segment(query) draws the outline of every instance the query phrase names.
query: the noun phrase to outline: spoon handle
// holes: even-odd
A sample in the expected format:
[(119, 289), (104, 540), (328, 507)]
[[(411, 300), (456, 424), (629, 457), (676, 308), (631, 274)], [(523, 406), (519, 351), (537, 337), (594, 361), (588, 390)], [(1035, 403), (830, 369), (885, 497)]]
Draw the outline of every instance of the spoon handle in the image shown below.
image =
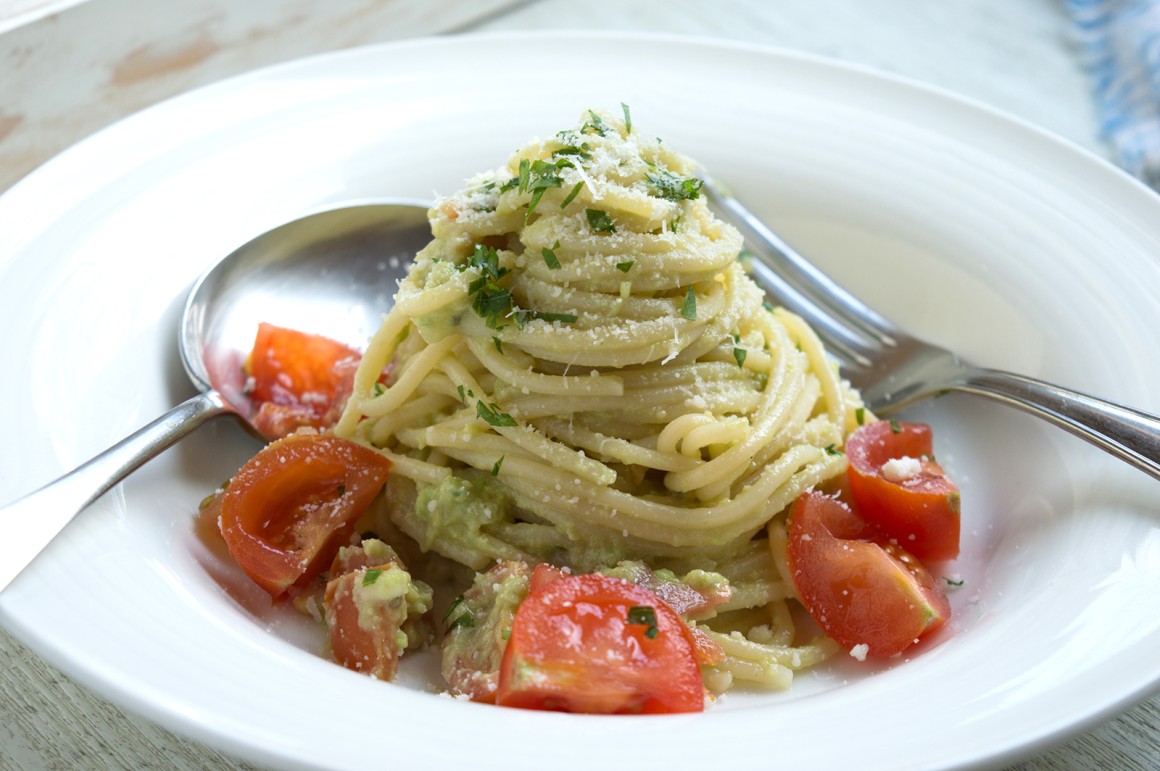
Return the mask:
[(186, 401), (72, 471), (39, 489), (0, 508), (0, 592), (10, 583), (82, 509), (119, 482), (131, 472), (213, 417), (234, 411), (217, 392), (209, 390)]

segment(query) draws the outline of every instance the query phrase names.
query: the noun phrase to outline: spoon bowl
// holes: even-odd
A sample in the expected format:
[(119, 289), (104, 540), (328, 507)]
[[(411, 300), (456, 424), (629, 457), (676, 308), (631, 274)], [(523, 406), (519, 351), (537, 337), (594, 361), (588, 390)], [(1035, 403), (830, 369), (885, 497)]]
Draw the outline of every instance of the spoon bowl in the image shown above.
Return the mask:
[(426, 202), (415, 200), (361, 201), (313, 212), (259, 235), (224, 257), (195, 281), (186, 301), (178, 337), (182, 364), (199, 393), (61, 478), (0, 508), (0, 591), (4, 590), (77, 513), (140, 466), (213, 417), (235, 414), (251, 429), (252, 406), (247, 394), (243, 365), (252, 347), (259, 322), (265, 322), (329, 337), (358, 349), (363, 347), (392, 303), (397, 280), (403, 277), (414, 254), (430, 240)]

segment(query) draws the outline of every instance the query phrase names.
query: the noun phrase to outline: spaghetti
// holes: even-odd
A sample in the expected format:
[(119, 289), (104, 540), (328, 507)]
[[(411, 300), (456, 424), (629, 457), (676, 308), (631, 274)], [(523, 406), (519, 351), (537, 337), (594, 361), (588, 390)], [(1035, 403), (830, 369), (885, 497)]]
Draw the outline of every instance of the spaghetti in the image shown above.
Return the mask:
[(544, 561), (586, 572), (638, 561), (676, 576), (704, 575), (730, 586), (729, 599), (696, 625), (720, 644), (726, 656), (705, 681), (718, 691), (738, 679), (785, 688), (794, 670), (815, 663), (838, 650), (827, 638), (796, 645), (781, 512), (804, 491), (844, 472), (847, 460), (838, 450), (856, 425), (857, 395), (841, 380), (814, 333), (798, 317), (770, 306), (745, 271), (740, 234), (715, 218), (700, 195), (692, 161), (633, 128), (626, 109), (624, 117), (589, 110), (576, 127), (522, 147), (503, 168), (471, 178), (463, 191), (438, 203), (430, 212), (433, 240), (419, 254), (357, 370), (354, 391), (334, 433), (376, 447), (394, 463), (387, 497), (390, 520), (422, 547), (480, 571), (500, 560)]

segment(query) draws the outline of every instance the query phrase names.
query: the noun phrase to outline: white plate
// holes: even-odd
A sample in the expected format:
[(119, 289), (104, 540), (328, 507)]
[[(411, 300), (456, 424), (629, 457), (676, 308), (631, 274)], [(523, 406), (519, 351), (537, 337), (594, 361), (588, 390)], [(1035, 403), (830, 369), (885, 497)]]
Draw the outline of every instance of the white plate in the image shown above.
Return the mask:
[[(537, 34), (533, 36), (460, 37), (362, 49), (291, 63), (197, 91), (128, 119), (56, 158), (0, 198), (0, 389), (8, 438), (0, 449), (0, 500), (10, 499), (70, 468), (189, 394), (175, 354), (176, 326), (184, 291), (204, 266), (261, 230), (322, 204), (372, 195), (428, 196), (454, 190), (472, 173), (497, 165), (526, 139), (568, 127), (584, 108), (631, 105), (634, 123), (702, 161), (803, 251), (896, 320), (987, 365), (1017, 369), (1160, 412), (1156, 332), (1160, 324), (1160, 200), (1104, 163), (1026, 125), (943, 93), (827, 61), (762, 49), (672, 38)], [(1006, 761), (1129, 706), (1160, 684), (1160, 486), (1057, 431), (1000, 407), (952, 395), (915, 413), (935, 423), (940, 455), (964, 487), (965, 534), (953, 628), (918, 655), (871, 672), (847, 657), (804, 677), (787, 694), (731, 694), (704, 716), (611, 719), (505, 710), (440, 698), (417, 685), (389, 686), (343, 670), (316, 655), (319, 639), (201, 546), (191, 527), (198, 500), (255, 449), (229, 421), (203, 430), (91, 507), (0, 599), (0, 620), (38, 653), (99, 692), (175, 730), (251, 759), (283, 766), (362, 768), (381, 762), (413, 768), (469, 763), (590, 768), (613, 758), (666, 768), (778, 761), (779, 767), (935, 767)]]

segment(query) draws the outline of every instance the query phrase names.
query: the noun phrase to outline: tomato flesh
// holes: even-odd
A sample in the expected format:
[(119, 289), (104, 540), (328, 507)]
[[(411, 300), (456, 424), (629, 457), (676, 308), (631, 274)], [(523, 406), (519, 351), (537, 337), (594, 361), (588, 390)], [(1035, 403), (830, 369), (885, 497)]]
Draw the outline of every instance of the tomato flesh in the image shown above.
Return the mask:
[(246, 369), (252, 380), (249, 396), (256, 410), (251, 421), (262, 434), (270, 438), (286, 436), (301, 427), (327, 428), (336, 421), (353, 387), (353, 379), (361, 354), (354, 349), (331, 339), (261, 322)]
[(248, 461), (230, 482), (221, 498), (220, 529), (233, 558), (254, 581), (277, 600), (293, 586), (306, 582), (327, 568), (342, 543), (349, 539), (356, 521), (386, 482), (391, 461), (370, 448), (332, 436), (315, 434), (298, 434), (273, 442)]
[(860, 427), (847, 439), (846, 452), (849, 462), (849, 489), (860, 515), (898, 541), (906, 550), (923, 560), (935, 561), (953, 559), (959, 555), (960, 529), (960, 492), (932, 456), (932, 430), (925, 424), (894, 421), (878, 421)]
[(692, 712), (704, 710), (704, 688), (695, 644), (687, 626), (655, 593), (623, 581), (598, 574), (562, 576), (546, 582), (530, 592), (515, 615), (500, 670), (496, 702), (501, 705), (533, 709), (606, 714)]
[(859, 649), (872, 657), (888, 657), (901, 652), (918, 640), (940, 628), (952, 613), (946, 595), (916, 557), (909, 554), (838, 498), (815, 492), (808, 492), (799, 497), (789, 513), (788, 564), (797, 592), (810, 615), (830, 637), (849, 650)]

